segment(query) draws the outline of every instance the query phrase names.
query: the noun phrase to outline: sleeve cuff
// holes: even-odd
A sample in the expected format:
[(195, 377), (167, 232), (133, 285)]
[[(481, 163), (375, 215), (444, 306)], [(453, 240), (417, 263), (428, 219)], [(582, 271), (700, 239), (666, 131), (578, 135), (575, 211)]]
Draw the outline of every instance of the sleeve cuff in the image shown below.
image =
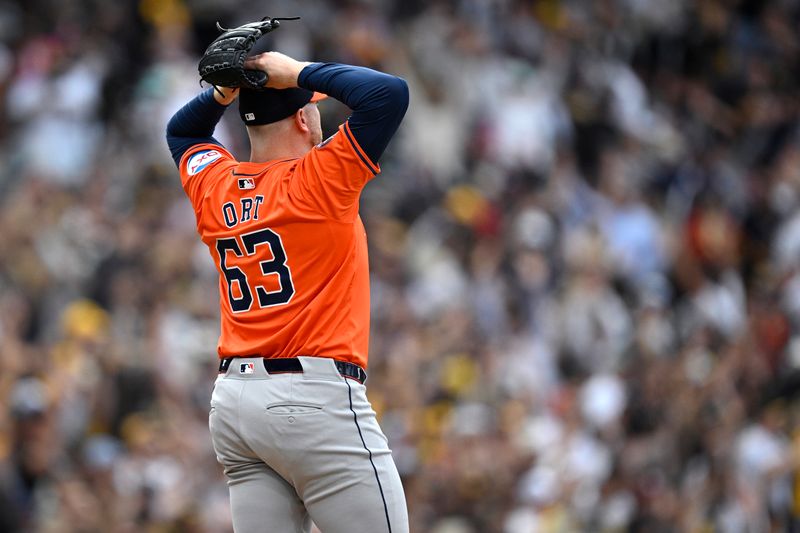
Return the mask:
[(346, 121), (343, 126), (343, 129), (346, 137), (356, 154), (362, 162), (373, 175), (380, 174), (380, 166), (373, 163), (360, 146), (351, 132), (349, 125), (349, 121)]

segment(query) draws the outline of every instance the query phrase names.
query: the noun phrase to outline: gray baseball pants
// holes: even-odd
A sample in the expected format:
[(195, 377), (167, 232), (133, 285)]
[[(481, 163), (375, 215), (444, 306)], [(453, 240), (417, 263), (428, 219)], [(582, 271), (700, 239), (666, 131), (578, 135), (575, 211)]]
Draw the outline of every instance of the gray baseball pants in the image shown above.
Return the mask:
[(217, 379), (212, 396), (209, 423), (214, 450), (228, 480), (234, 529), (235, 533), (308, 533), (313, 521), (322, 533), (407, 533), (409, 529), (406, 505), (402, 484), (385, 437), (367, 398), (364, 385), (340, 375), (331, 359), (315, 357), (300, 357), (303, 373), (268, 374), (260, 358), (236, 358), (225, 373)]

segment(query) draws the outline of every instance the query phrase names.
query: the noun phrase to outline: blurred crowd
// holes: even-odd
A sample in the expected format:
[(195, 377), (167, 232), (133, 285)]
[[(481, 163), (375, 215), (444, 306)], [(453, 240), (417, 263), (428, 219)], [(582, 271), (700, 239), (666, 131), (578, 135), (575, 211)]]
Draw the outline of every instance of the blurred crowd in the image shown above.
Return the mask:
[[(750, 533), (800, 531), (800, 100), (800, 1), (788, 0), (233, 0), (0, 0), (0, 532), (230, 532), (227, 489), (207, 434), (208, 401), (216, 369), (218, 295), (216, 270), (194, 229), (194, 218), (163, 138), (170, 115), (199, 91), (196, 63), (219, 21), (228, 27), (266, 16), (303, 16), (258, 44), (302, 59), (367, 65), (402, 76), (411, 87), (411, 107), (382, 161), (383, 173), (366, 187), (361, 205), (371, 251), (372, 327), (368, 390), (403, 476), (413, 531), (434, 533), (643, 532)], [(217, 137), (242, 158), (248, 157), (246, 135), (234, 112), (218, 128)], [(329, 101), (320, 105), (328, 133), (348, 115), (343, 105)]]

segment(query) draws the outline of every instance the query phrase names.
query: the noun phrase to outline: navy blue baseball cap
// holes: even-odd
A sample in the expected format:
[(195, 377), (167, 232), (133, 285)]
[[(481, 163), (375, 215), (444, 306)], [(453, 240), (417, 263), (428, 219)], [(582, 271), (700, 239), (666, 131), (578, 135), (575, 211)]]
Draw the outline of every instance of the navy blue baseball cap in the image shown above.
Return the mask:
[(246, 125), (264, 125), (280, 121), (290, 116), (310, 102), (314, 103), (326, 98), (326, 95), (301, 88), (279, 89), (268, 88), (260, 90), (241, 89), (239, 96), (239, 113), (242, 120)]

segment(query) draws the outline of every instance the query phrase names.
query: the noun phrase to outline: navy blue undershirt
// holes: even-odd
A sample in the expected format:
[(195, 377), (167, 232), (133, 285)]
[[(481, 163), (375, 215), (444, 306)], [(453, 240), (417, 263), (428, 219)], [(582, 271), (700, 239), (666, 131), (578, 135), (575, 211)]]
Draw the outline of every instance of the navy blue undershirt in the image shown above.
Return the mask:
[(166, 132), (167, 142), (173, 158), (178, 166), (184, 153), (196, 144), (208, 143), (222, 146), (222, 144), (212, 136), (216, 126), (227, 108), (215, 100), (213, 96), (214, 89), (210, 88), (193, 99), (185, 105), (172, 117), (168, 123)]
[[(298, 79), (298, 86), (311, 90), (321, 92), (339, 100), (354, 111), (348, 120), (351, 132), (359, 145), (373, 163), (377, 162), (397, 129), (408, 107), (409, 95), (406, 82), (400, 78), (362, 67), (330, 63), (313, 63), (302, 70)], [(173, 158), (178, 166), (182, 155), (196, 144), (207, 143), (221, 145), (213, 136), (214, 129), (224, 113), (226, 106), (218, 103), (213, 96), (213, 89), (208, 89), (183, 106), (168, 122), (166, 134), (168, 144)]]

